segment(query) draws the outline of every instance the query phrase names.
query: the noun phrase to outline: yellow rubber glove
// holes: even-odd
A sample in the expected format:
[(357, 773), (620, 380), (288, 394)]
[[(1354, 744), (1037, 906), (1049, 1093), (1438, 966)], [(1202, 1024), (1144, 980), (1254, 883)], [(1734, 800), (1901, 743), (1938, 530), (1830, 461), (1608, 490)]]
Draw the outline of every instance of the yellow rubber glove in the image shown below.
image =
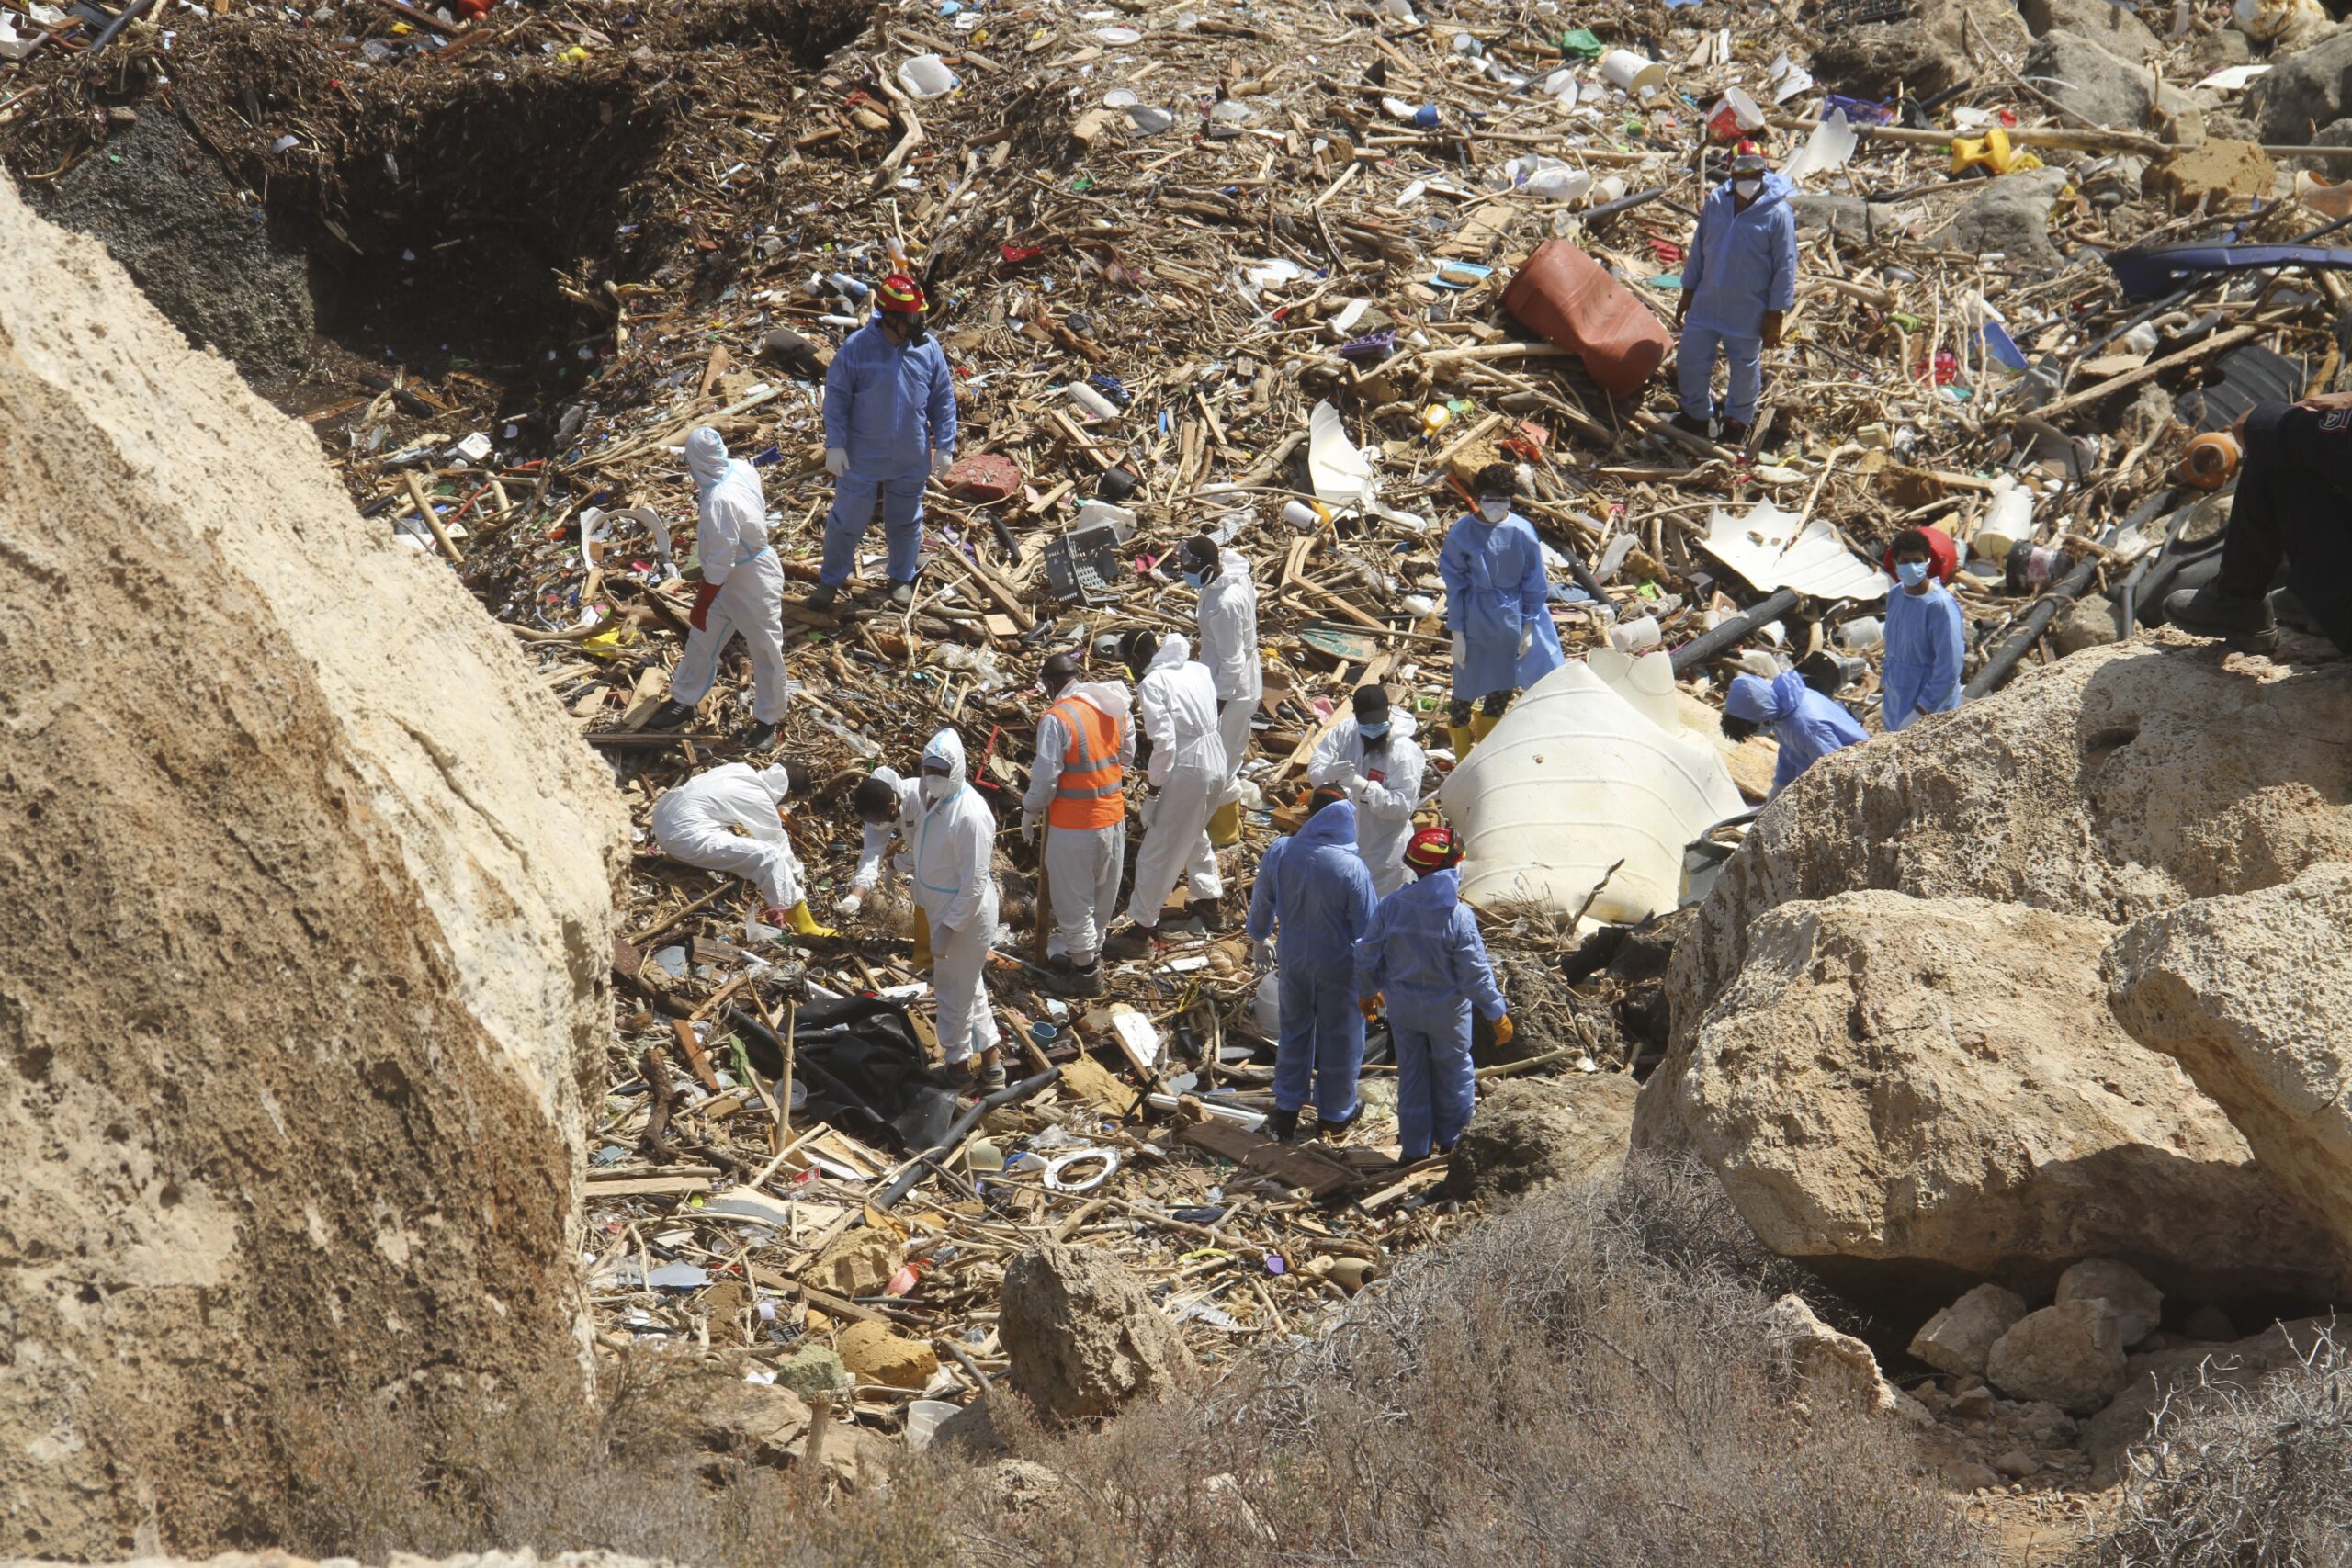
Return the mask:
[(1495, 1043), (1498, 1046), (1508, 1045), (1515, 1036), (1515, 1028), (1511, 1018), (1507, 1014), (1495, 1021), (1493, 1030)]

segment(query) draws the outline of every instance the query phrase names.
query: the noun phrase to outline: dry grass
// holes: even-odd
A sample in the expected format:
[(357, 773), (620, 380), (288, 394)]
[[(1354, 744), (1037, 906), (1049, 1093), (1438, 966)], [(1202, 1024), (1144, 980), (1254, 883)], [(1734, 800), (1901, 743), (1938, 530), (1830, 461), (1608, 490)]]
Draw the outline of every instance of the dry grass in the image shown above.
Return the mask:
[(998, 1425), (1017, 1455), (1059, 1478), (1043, 1503), (1008, 1506), (991, 1462), (943, 1454), (904, 1468), (886, 1495), (827, 1500), (804, 1478), (710, 1471), (691, 1443), (690, 1388), (632, 1377), (593, 1418), (519, 1403), (511, 1418), (435, 1445), (398, 1422), (318, 1420), (302, 1453), (304, 1511), (284, 1544), (316, 1555), (596, 1547), (724, 1568), (827, 1562), (1151, 1565), (1404, 1564), (1492, 1568), (1496, 1562), (1851, 1568), (1948, 1568), (1979, 1560), (1978, 1541), (1941, 1499), (1916, 1487), (1883, 1427), (1790, 1414), (1789, 1371), (1762, 1329), (1770, 1263), (1708, 1181), (1638, 1165), (1623, 1184), (1541, 1198), (1442, 1250), (1408, 1260), (1386, 1286), (1360, 1297), (1340, 1330), (1230, 1369), (1190, 1404), (1132, 1412), (1102, 1431), (1051, 1435), (1005, 1410)]
[(2352, 1355), (2326, 1331), (2292, 1365), (2254, 1380), (2239, 1380), (2225, 1368), (2209, 1368), (2198, 1385), (2167, 1398), (2148, 1438), (2129, 1455), (2129, 1476), (2118, 1508), (2086, 1559), (2109, 1568), (2336, 1568), (2352, 1562)]

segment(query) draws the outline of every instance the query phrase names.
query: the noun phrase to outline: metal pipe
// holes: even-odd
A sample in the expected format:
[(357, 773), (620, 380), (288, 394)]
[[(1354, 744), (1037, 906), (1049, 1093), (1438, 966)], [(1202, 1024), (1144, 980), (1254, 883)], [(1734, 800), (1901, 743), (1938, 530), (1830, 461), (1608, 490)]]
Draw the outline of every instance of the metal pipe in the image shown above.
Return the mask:
[(1738, 643), (1762, 626), (1790, 613), (1799, 604), (1801, 596), (1795, 590), (1783, 587), (1744, 614), (1704, 633), (1672, 652), (1671, 669), (1678, 678), (1695, 666)]
[(2088, 557), (2026, 613), (2009, 637), (1988, 660), (1976, 677), (1963, 688), (1962, 702), (1980, 699), (2006, 681), (2017, 664), (2038, 641), (2060, 610), (2073, 604), (2094, 580), (2099, 564), (2097, 557)]

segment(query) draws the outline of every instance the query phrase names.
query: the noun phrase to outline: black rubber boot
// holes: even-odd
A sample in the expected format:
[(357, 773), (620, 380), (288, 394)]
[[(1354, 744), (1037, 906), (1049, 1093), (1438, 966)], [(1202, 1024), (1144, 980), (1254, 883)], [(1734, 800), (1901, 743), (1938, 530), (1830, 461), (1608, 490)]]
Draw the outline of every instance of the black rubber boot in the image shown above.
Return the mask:
[(1678, 413), (1669, 422), (1672, 428), (1705, 439), (1713, 439), (1712, 422), (1700, 420), (1683, 413)]
[(913, 604), (916, 592), (914, 583), (910, 581), (892, 582), (888, 592), (889, 602), (898, 608), (904, 609)]
[(755, 723), (746, 733), (745, 745), (748, 750), (754, 751), (764, 751), (775, 745), (778, 733), (778, 725), (773, 722)]
[(1363, 1113), (1363, 1103), (1359, 1100), (1359, 1104), (1346, 1118), (1334, 1121), (1320, 1121), (1318, 1113), (1317, 1135), (1323, 1138), (1335, 1141), (1340, 1137), (1361, 1119)]
[(1263, 1129), (1271, 1138), (1283, 1142), (1288, 1142), (1295, 1136), (1299, 1113), (1295, 1110), (1286, 1111), (1277, 1108), (1268, 1112)]
[(1736, 447), (1744, 446), (1748, 440), (1751, 426), (1747, 423), (1726, 420), (1723, 425), (1722, 445)]
[(655, 730), (666, 731), (680, 728), (695, 718), (697, 711), (695, 707), (666, 699), (646, 721), (645, 728)]
[(829, 611), (838, 599), (840, 591), (836, 586), (820, 584), (804, 598), (802, 604), (805, 608), (815, 611)]
[(2209, 583), (2194, 591), (2178, 591), (2167, 596), (2164, 605), (2168, 622), (2191, 636), (2226, 639), (2230, 646), (2240, 650), (2266, 654), (2275, 650), (2278, 641), (2277, 623), (2265, 598), (2227, 595), (2215, 584)]

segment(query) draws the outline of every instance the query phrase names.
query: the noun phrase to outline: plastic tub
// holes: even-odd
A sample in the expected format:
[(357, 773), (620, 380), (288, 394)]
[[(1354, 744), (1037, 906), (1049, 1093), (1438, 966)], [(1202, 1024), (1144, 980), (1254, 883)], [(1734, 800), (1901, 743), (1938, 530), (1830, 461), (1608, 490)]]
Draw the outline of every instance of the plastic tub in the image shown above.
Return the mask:
[(940, 1426), (959, 1413), (961, 1407), (949, 1402), (920, 1398), (910, 1403), (905, 1412), (905, 1436), (907, 1448), (910, 1453), (920, 1453), (929, 1446)]

